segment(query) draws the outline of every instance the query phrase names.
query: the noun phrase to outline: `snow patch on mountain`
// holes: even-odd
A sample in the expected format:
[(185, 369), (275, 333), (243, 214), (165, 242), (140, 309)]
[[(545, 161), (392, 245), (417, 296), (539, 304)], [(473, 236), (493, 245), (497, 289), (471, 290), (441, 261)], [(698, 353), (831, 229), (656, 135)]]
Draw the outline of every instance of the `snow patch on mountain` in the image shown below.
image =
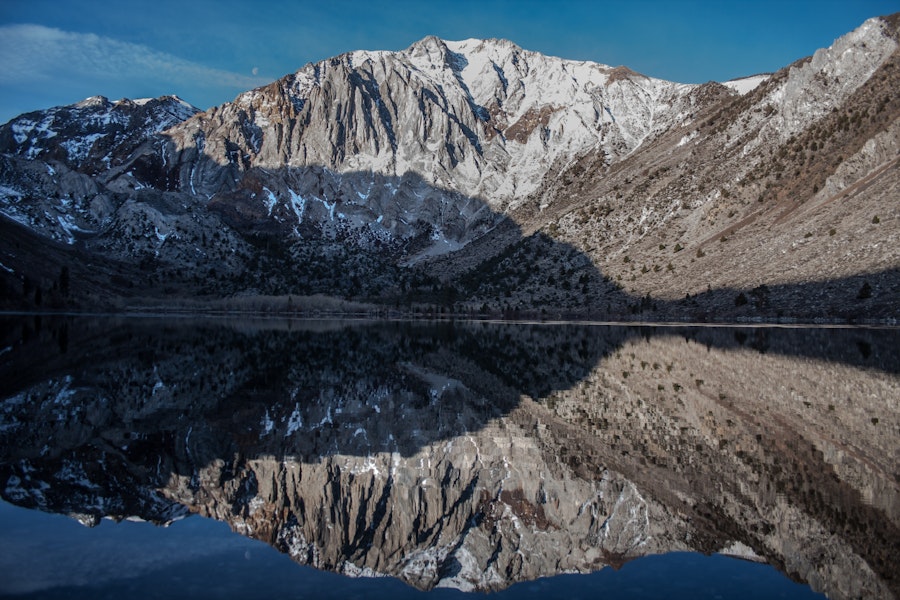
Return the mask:
[(761, 74), (730, 80), (722, 83), (723, 85), (735, 91), (741, 95), (745, 95), (757, 88), (760, 84), (768, 79), (772, 75), (768, 74)]

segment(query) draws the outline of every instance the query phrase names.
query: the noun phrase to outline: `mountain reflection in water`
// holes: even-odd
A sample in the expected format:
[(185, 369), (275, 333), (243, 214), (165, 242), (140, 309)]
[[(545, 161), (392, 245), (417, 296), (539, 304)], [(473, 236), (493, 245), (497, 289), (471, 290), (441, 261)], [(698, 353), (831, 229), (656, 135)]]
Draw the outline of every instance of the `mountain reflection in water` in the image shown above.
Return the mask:
[(898, 330), (650, 327), (527, 324), (106, 319), (30, 317), (4, 320), (0, 340), (0, 496), (16, 505), (74, 516), (86, 524), (135, 516), (161, 524), (194, 512), (226, 522), (235, 531), (268, 543), (302, 564), (352, 575), (390, 574), (422, 590), (447, 585), (465, 590), (499, 590), (521, 581), (568, 572), (589, 572), (644, 556), (677, 551), (722, 552), (766, 562), (832, 598), (898, 597), (900, 410), (900, 336)]

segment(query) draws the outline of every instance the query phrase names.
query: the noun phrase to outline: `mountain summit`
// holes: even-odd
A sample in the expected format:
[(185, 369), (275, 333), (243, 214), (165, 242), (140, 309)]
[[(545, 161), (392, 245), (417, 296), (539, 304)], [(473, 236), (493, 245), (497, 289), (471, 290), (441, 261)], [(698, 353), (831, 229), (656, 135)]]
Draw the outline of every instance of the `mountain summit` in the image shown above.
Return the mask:
[[(304, 169), (293, 176), (307, 180), (269, 186), (278, 207), (290, 202), (294, 194), (313, 206), (337, 202), (361, 217), (349, 226), (369, 225), (381, 217), (379, 230), (394, 237), (407, 238), (419, 227), (433, 227), (446, 249), (472, 240), (494, 224), (498, 216), (521, 204), (540, 187), (549, 171), (558, 171), (586, 152), (599, 152), (611, 163), (629, 154), (642, 143), (687, 118), (698, 101), (691, 87), (638, 76), (623, 76), (622, 71), (593, 63), (567, 61), (522, 50), (510, 42), (473, 40), (451, 43), (430, 36), (401, 52), (353, 52), (306, 67), (266, 87), (244, 93), (235, 100), (169, 131), (176, 155), (193, 157), (199, 144), (205, 148), (188, 178), (196, 193), (242, 195), (242, 174), (254, 169), (283, 170)], [(435, 211), (443, 212), (443, 221), (435, 222)], [(223, 183), (223, 167), (231, 173)], [(478, 210), (466, 209), (478, 200)], [(361, 177), (345, 177), (349, 173), (365, 174)]]
[[(770, 75), (721, 84), (687, 85), (654, 79), (624, 68), (544, 56), (503, 40), (446, 41), (430, 36), (399, 52), (353, 51), (312, 65), (203, 113), (173, 97), (112, 103), (102, 98), (21, 116), (0, 127), (0, 212), (4, 214), (3, 279), (9, 306), (31, 306), (40, 288), (58, 305), (168, 297), (328, 296), (396, 306), (451, 308), (460, 311), (621, 315), (655, 310), (660, 317), (716, 318), (897, 316), (888, 292), (897, 280), (896, 212), (898, 115), (898, 17), (871, 19), (830, 47)], [(58, 292), (61, 268), (80, 274), (65, 295)], [(83, 261), (102, 266), (83, 273)]]

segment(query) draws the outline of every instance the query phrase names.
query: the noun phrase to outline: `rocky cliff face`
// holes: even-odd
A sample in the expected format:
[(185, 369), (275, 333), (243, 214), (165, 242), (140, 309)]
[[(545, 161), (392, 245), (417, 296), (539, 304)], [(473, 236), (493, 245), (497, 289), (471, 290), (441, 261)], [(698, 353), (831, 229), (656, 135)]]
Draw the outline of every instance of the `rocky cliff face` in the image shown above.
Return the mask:
[[(871, 19), (827, 48), (772, 75), (723, 84), (685, 85), (652, 79), (623, 68), (542, 56), (501, 40), (445, 41), (429, 37), (400, 52), (353, 52), (315, 64), (198, 115), (176, 98), (112, 104), (102, 98), (19, 118), (0, 128), (0, 210), (37, 234), (88, 253), (143, 295), (155, 296), (164, 288), (190, 296), (321, 294), (390, 304), (443, 304), (460, 310), (523, 311), (557, 310), (617, 316), (654, 306), (667, 316), (772, 317), (776, 315), (897, 316), (887, 295), (897, 280), (898, 217), (891, 192), (897, 188), (898, 58), (897, 18)], [(33, 269), (37, 257), (10, 250), (1, 276), (15, 303), (33, 304), (21, 282), (27, 278), (46, 288), (57, 275)], [(167, 285), (135, 279), (121, 264), (142, 265)], [(772, 291), (767, 303), (740, 303), (737, 298), (763, 286)], [(864, 282), (870, 287), (863, 304), (855, 302)], [(26, 243), (39, 255), (39, 237)], [(521, 273), (503, 266), (510, 258)]]
[[(519, 202), (537, 189), (546, 173), (587, 151), (599, 151), (613, 162), (655, 135), (688, 119), (696, 99), (690, 95), (694, 87), (656, 80), (628, 71), (591, 63), (568, 61), (529, 52), (503, 40), (470, 40), (449, 43), (431, 36), (401, 52), (353, 52), (307, 67), (264, 88), (252, 91), (171, 132), (179, 152), (202, 143), (207, 159), (242, 170), (257, 167), (271, 170), (316, 166), (341, 174), (359, 172), (398, 177), (414, 172), (430, 185), (477, 198), (494, 210)], [(334, 201), (336, 196), (369, 196), (372, 190), (339, 189), (324, 201)], [(220, 193), (221, 185), (202, 186), (204, 193)], [(316, 193), (316, 189), (300, 189), (299, 194)]]

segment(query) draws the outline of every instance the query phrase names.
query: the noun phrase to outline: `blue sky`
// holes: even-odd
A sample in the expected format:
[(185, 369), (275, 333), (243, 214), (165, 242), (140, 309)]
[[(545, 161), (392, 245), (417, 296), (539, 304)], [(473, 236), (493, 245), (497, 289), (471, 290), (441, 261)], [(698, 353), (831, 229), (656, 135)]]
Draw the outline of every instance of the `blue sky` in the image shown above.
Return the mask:
[(778, 69), (825, 46), (871, 17), (900, 11), (900, 0), (704, 0), (578, 0), (568, 1), (496, 0), (419, 1), (297, 0), (153, 0), (146, 2), (95, 0), (0, 0), (0, 124), (23, 112), (73, 102), (98, 93), (113, 99), (176, 94), (202, 109), (233, 99), (237, 93), (269, 82), (306, 64), (352, 50), (399, 50), (430, 34), (449, 39), (496, 37), (510, 39), (524, 48), (567, 58), (627, 66), (651, 76), (688, 83), (722, 80)]

